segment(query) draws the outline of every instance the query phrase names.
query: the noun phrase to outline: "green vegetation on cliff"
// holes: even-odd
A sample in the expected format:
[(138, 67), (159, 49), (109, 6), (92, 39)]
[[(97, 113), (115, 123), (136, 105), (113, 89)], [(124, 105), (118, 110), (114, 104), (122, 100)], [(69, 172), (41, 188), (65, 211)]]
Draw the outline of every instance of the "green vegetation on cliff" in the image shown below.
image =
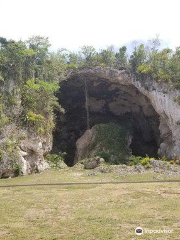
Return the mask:
[(142, 79), (146, 77), (158, 81), (164, 81), (175, 87), (179, 88), (180, 84), (180, 49), (178, 48), (174, 51), (168, 48), (160, 50), (160, 42), (158, 38), (152, 39), (146, 44), (135, 44), (132, 54), (129, 57), (125, 46), (120, 47), (118, 51), (112, 46), (97, 51), (93, 46), (83, 46), (78, 53), (69, 51), (65, 49), (61, 49), (56, 52), (49, 52), (50, 43), (46, 37), (35, 36), (25, 41), (20, 41), (8, 40), (4, 38), (0, 38), (0, 122), (0, 129), (5, 124), (12, 121), (24, 126), (32, 128), (40, 133), (53, 130), (53, 107), (60, 108), (54, 93), (59, 89), (59, 83), (64, 76), (66, 71), (70, 69), (75, 70), (82, 67), (105, 66), (117, 69), (125, 69), (133, 74), (138, 78)]
[(28, 139), (28, 135), (32, 134), (41, 137), (46, 137), (51, 136), (52, 130), (54, 126), (54, 116), (53, 111), (55, 107), (58, 111), (62, 111), (62, 110), (55, 96), (55, 92), (59, 90), (59, 81), (63, 73), (63, 68), (58, 67), (58, 63), (55, 59), (62, 62), (58, 56), (54, 57), (49, 51), (49, 47), (50, 45), (47, 38), (36, 36), (24, 42), (20, 41), (16, 42), (12, 40), (8, 40), (4, 38), (0, 38), (0, 135), (2, 136), (2, 140), (0, 143), (0, 160), (1, 168), (4, 169), (3, 176), (9, 176), (9, 171), (15, 172), (17, 176), (21, 171), (21, 164), (18, 162), (22, 159), (19, 154), (19, 144), (14, 144), (21, 141), (22, 135)]
[(15, 122), (21, 126), (31, 128), (39, 133), (51, 131), (53, 127), (53, 106), (60, 108), (60, 107), (54, 94), (59, 88), (58, 82), (63, 71), (61, 68), (57, 68), (56, 64), (48, 49), (50, 45), (47, 38), (39, 37), (31, 37), (27, 42), (16, 42), (12, 40), (9, 41), (3, 38), (0, 38), (0, 95), (1, 99), (0, 108), (0, 127), (3, 128), (3, 125), (9, 122)]
[[(65, 49), (61, 49), (56, 52), (51, 52), (48, 38), (38, 36), (34, 36), (26, 41), (20, 41), (8, 40), (4, 38), (0, 38), (0, 134), (3, 133), (6, 140), (10, 142), (17, 141), (20, 137), (17, 132), (13, 133), (13, 131), (5, 133), (7, 126), (15, 125), (17, 129), (25, 129), (25, 131), (35, 133), (40, 136), (43, 135), (51, 134), (54, 126), (54, 114), (52, 110), (63, 111), (55, 95), (59, 88), (59, 84), (69, 71), (77, 71), (81, 68), (99, 66), (104, 67), (109, 67), (120, 70), (126, 70), (137, 78), (142, 80), (146, 78), (160, 82), (164, 82), (168, 83), (170, 87), (180, 88), (180, 48), (176, 48), (174, 51), (168, 48), (164, 49), (160, 49), (160, 42), (158, 38), (152, 39), (146, 44), (137, 43), (134, 47), (133, 51), (129, 56), (126, 46), (122, 46), (117, 51), (113, 45), (98, 51), (92, 46), (82, 46), (80, 52), (71, 52)], [(3, 142), (3, 147), (0, 145), (1, 154), (2, 159), (8, 151), (8, 147)], [(111, 144), (106, 137), (104, 144)], [(111, 134), (116, 133), (111, 129)], [(117, 142), (122, 143), (117, 138)]]
[(95, 141), (94, 142), (94, 148), (98, 147), (96, 151), (96, 155), (101, 157), (105, 159), (105, 161), (109, 163), (114, 164), (126, 163), (131, 153), (131, 152), (128, 146), (128, 142), (127, 138), (130, 133), (131, 129), (126, 126), (122, 126), (114, 123), (107, 123), (105, 124), (101, 124), (95, 125), (95, 128), (97, 132)]

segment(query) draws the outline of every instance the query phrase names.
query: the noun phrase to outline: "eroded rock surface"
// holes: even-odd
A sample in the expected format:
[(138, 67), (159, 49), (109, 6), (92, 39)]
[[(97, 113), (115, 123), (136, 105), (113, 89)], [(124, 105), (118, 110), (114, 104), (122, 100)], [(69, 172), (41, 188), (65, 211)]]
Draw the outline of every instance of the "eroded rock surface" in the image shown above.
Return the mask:
[(16, 125), (13, 124), (6, 127), (2, 136), (1, 135), (0, 144), (1, 154), (3, 154), (3, 157), (0, 162), (0, 177), (4, 178), (17, 176), (19, 173), (24, 174), (29, 174), (42, 171), (48, 168), (48, 165), (43, 156), (50, 151), (52, 147), (52, 134), (48, 134), (43, 137), (31, 132), (31, 133), (26, 130), (19, 129)]
[[(61, 88), (57, 96), (61, 105), (65, 108), (66, 114), (57, 113), (56, 126), (53, 143), (53, 151), (58, 153), (60, 151), (67, 152), (67, 156), (66, 163), (71, 166), (78, 160), (75, 158), (76, 148), (76, 141), (87, 131), (86, 119), (85, 96), (84, 81), (86, 81), (88, 92), (90, 116), (90, 128), (100, 123), (113, 123), (122, 125), (128, 121), (130, 121), (133, 127), (132, 136), (130, 140), (130, 147), (134, 155), (139, 155), (144, 156), (147, 154), (154, 157), (158, 154), (161, 156), (166, 155), (167, 158), (178, 157), (180, 154), (180, 106), (176, 99), (180, 98), (180, 92), (173, 89), (164, 83), (160, 83), (147, 79), (138, 79), (124, 70), (115, 70), (110, 68), (98, 67), (88, 69), (84, 69), (70, 73), (65, 80), (61, 82)], [(52, 149), (52, 135), (50, 133), (43, 137), (26, 131), (22, 129), (18, 129), (17, 126), (9, 125), (4, 132), (0, 133), (0, 149), (2, 149), (11, 135), (16, 136), (15, 138), (10, 140), (9, 145), (14, 144), (13, 141), (17, 142), (16, 151), (16, 161), (21, 164), (21, 170), (25, 175), (37, 171), (41, 171), (48, 167), (44, 159), (44, 155)], [(0, 161), (0, 175), (6, 177), (16, 175), (11, 168), (11, 160), (7, 152), (3, 161)], [(83, 146), (82, 157), (84, 156), (86, 147), (82, 145)], [(86, 137), (91, 139), (91, 133), (88, 132)], [(14, 111), (19, 111), (19, 109), (14, 109)]]
[(105, 157), (105, 160), (110, 163), (124, 163), (131, 153), (131, 151), (129, 147), (131, 143), (131, 131), (124, 126), (121, 126), (117, 124), (111, 123), (107, 123), (105, 124), (99, 124), (94, 126), (90, 129), (85, 132), (77, 141), (76, 144), (75, 163), (81, 160), (89, 158), (93, 158), (92, 161), (95, 165), (98, 164), (98, 160), (94, 158), (96, 156)]
[(123, 70), (121, 71), (108, 68), (98, 67), (90, 69), (83, 69), (78, 72), (73, 72), (68, 76), (66, 80), (61, 83), (61, 89), (58, 95), (59, 101), (66, 110), (66, 115), (58, 117), (57, 127), (54, 136), (54, 150), (62, 149), (68, 153), (67, 160), (70, 166), (74, 164), (73, 160), (75, 156), (76, 142), (86, 131), (86, 115), (84, 89), (83, 81), (87, 82), (88, 88), (90, 117), (90, 127), (92, 128), (95, 124), (108, 122), (123, 123), (130, 120), (134, 126), (134, 130), (131, 147), (133, 154), (138, 155), (145, 155), (146, 153), (151, 156), (164, 155), (168, 158), (175, 157), (180, 155), (180, 106), (175, 100), (180, 96), (179, 92), (170, 88), (166, 83), (158, 83), (149, 79), (140, 80)]

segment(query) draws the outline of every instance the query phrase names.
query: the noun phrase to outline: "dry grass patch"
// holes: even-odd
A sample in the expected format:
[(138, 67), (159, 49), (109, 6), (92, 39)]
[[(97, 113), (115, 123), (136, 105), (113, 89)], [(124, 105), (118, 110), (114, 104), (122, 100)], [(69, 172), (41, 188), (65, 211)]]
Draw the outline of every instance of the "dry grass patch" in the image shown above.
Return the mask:
[(180, 231), (179, 223), (180, 219), (179, 197), (180, 189), (180, 183), (153, 183), (151, 184), (145, 184), (99, 185), (92, 185), (86, 186), (78, 185), (74, 186), (32, 187), (5, 188), (0, 190), (0, 239), (4, 240), (41, 240), (39, 239), (48, 240), (83, 240), (134, 239), (138, 239), (133, 230), (138, 226), (149, 229), (173, 229), (175, 233), (169, 234), (147, 234), (142, 236), (138, 236), (139, 239), (179, 239)]

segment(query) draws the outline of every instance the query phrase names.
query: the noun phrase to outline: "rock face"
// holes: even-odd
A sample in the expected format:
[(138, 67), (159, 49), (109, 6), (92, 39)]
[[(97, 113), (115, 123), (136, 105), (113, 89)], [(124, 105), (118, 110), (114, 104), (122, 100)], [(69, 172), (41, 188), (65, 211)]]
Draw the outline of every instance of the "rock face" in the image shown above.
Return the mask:
[[(65, 80), (60, 83), (61, 87), (60, 91), (57, 95), (60, 103), (65, 110), (66, 114), (57, 113), (56, 128), (52, 138), (52, 133), (41, 136), (26, 130), (20, 129), (16, 126), (12, 124), (6, 127), (4, 131), (0, 133), (0, 177), (14, 177), (19, 170), (24, 174), (45, 170), (48, 166), (44, 159), (44, 155), (51, 150), (53, 140), (53, 151), (56, 152), (62, 151), (67, 153), (66, 163), (71, 166), (81, 159), (93, 155), (93, 151), (89, 151), (89, 146), (94, 140), (94, 131), (93, 126), (102, 123), (113, 123), (123, 125), (129, 121), (133, 127), (132, 132), (127, 141), (130, 148), (134, 155), (144, 156), (147, 154), (153, 157), (157, 154), (161, 156), (165, 155), (168, 159), (180, 156), (180, 105), (176, 99), (180, 99), (180, 95), (179, 91), (172, 89), (165, 83), (160, 83), (147, 79), (138, 79), (124, 70), (120, 71), (109, 68), (99, 67), (89, 69), (83, 69), (69, 74)], [(90, 115), (90, 127), (92, 129), (87, 131), (86, 120), (85, 93), (85, 81), (88, 91), (88, 95)], [(20, 111), (20, 106), (12, 110), (16, 112)], [(2, 150), (4, 155), (2, 161)], [(13, 166), (14, 162), (18, 164)]]
[(148, 107), (146, 105), (143, 110), (146, 116), (151, 115), (153, 110), (151, 109), (153, 108), (159, 116), (160, 124), (159, 123), (160, 138), (161, 140), (158, 152), (161, 156), (165, 155), (170, 158), (175, 157), (180, 155), (180, 105), (175, 101), (180, 95), (179, 91), (170, 89), (167, 84), (162, 83), (158, 83), (154, 81), (153, 82), (149, 79), (141, 81), (137, 80), (133, 77), (125, 72), (115, 71), (116, 70), (111, 71), (108, 69), (103, 69), (99, 68), (95, 71), (103, 77), (105, 75), (111, 79), (111, 81), (117, 82), (121, 85), (122, 84), (129, 86), (134, 86), (141, 93), (148, 98), (150, 103)]
[[(95, 153), (94, 148), (92, 151), (92, 146), (95, 141), (96, 135), (96, 131), (94, 127), (92, 129), (88, 130), (77, 140), (76, 145), (76, 149), (75, 159), (75, 163), (86, 158), (90, 157), (94, 157)], [(97, 150), (97, 145), (96, 148)]]
[(112, 123), (104, 124), (99, 124), (92, 127), (92, 129), (88, 130), (77, 140), (76, 144), (75, 163), (79, 161), (84, 159), (96, 157), (97, 156), (104, 157), (107, 162), (112, 163), (124, 163), (125, 160), (128, 159), (129, 155), (131, 154), (131, 150), (129, 149), (130, 141), (129, 142), (130, 136), (130, 131), (126, 130), (124, 126), (120, 126), (116, 124)]
[(52, 139), (48, 137), (43, 138), (38, 136), (30, 136), (32, 137), (28, 137), (20, 143), (19, 148), (19, 154), (22, 164), (22, 170), (23, 174), (29, 174), (33, 172), (40, 172), (48, 168), (48, 165), (44, 158), (44, 155), (50, 151), (52, 147)]
[(84, 168), (87, 169), (93, 169), (97, 167), (100, 163), (104, 162), (104, 159), (99, 157), (93, 157), (95, 158), (91, 158), (86, 161), (83, 162)]
[[(34, 172), (40, 172), (48, 168), (48, 165), (43, 156), (50, 151), (52, 147), (52, 136), (51, 134), (41, 137), (39, 135), (27, 132), (27, 130), (19, 129), (13, 124), (8, 126), (7, 126), (0, 139), (0, 145), (1, 153), (3, 153), (3, 157), (0, 162), (0, 177), (4, 178), (7, 177), (12, 177), (16, 176), (20, 173), (25, 175), (26, 174), (30, 174)], [(10, 139), (8, 138), (13, 135), (13, 138)]]
[[(83, 69), (78, 72), (71, 72), (65, 81), (61, 82), (61, 90), (57, 95), (61, 104), (66, 110), (66, 115), (58, 117), (57, 127), (54, 136), (54, 150), (60, 149), (67, 152), (67, 161), (70, 166), (74, 164), (73, 158), (75, 157), (76, 141), (86, 132), (86, 115), (84, 89), (84, 81), (86, 81), (88, 88), (90, 115), (90, 124), (92, 128), (97, 123), (114, 122), (122, 123), (131, 120), (134, 127), (131, 146), (130, 146), (134, 155), (144, 155), (146, 153), (153, 157), (156, 153), (161, 156), (166, 155), (167, 158), (176, 157), (180, 155), (180, 104), (174, 100), (180, 98), (180, 94), (177, 90), (171, 89), (166, 83), (158, 83), (149, 79), (139, 80), (124, 70), (120, 71), (109, 68), (99, 67), (88, 69)], [(91, 133), (86, 133), (86, 138), (91, 138)]]

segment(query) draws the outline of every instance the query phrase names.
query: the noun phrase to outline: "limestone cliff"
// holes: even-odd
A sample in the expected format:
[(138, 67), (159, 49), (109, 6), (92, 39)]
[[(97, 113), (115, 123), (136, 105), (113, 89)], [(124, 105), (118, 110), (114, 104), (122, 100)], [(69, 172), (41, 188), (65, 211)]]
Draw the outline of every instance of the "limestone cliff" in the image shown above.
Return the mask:
[(30, 132), (25, 129), (20, 129), (14, 124), (6, 126), (6, 127), (0, 136), (0, 143), (1, 155), (3, 155), (0, 162), (0, 177), (13, 177), (20, 174), (30, 174), (36, 172), (40, 172), (49, 167), (44, 158), (44, 155), (50, 151), (52, 147), (52, 133), (46, 134), (48, 135), (41, 136), (35, 133)]
[(166, 83), (157, 82), (150, 79), (137, 79), (136, 77), (124, 70), (117, 70), (109, 68), (100, 67), (96, 67), (72, 72), (67, 76), (66, 80), (61, 83), (61, 89), (58, 95), (59, 101), (66, 110), (66, 114), (58, 119), (56, 131), (54, 135), (54, 150), (62, 149), (68, 153), (66, 161), (73, 165), (72, 159), (74, 158), (76, 149), (75, 142), (83, 135), (86, 130), (86, 115), (84, 89), (84, 81), (88, 88), (90, 116), (90, 127), (93, 127), (95, 124), (107, 122), (117, 122), (122, 123), (131, 120), (134, 127), (134, 132), (131, 146), (132, 150), (135, 155), (145, 155), (145, 153), (154, 156), (157, 154), (161, 156), (166, 155), (168, 158), (180, 156), (180, 104), (176, 100), (180, 98), (180, 92), (174, 89)]
[[(168, 84), (162, 83), (158, 83), (149, 79), (140, 80), (128, 74), (124, 71), (120, 71), (112, 70), (108, 69), (96, 68), (95, 72), (97, 76), (108, 79), (113, 83), (117, 83), (119, 85), (125, 85), (130, 87), (133, 86), (141, 93), (148, 98), (149, 102), (150, 102), (149, 106), (143, 109), (144, 113), (148, 116), (151, 112), (152, 106), (156, 112), (159, 116), (160, 124), (159, 123), (160, 138), (159, 155), (165, 155), (170, 158), (175, 157), (180, 155), (180, 104), (176, 100), (180, 95), (179, 91), (176, 90), (169, 87)], [(141, 103), (142, 106), (145, 106), (145, 104)]]
[[(23, 174), (27, 174), (38, 171), (41, 171), (48, 167), (43, 156), (53, 148), (54, 152), (64, 151), (67, 152), (67, 164), (71, 166), (75, 163), (76, 141), (87, 131), (86, 120), (85, 91), (84, 84), (86, 81), (88, 91), (90, 118), (90, 128), (99, 123), (117, 123), (121, 125), (129, 121), (133, 125), (131, 148), (133, 154), (138, 155), (143, 155), (147, 154), (151, 156), (159, 155), (161, 156), (165, 155), (169, 158), (180, 156), (180, 105), (177, 100), (180, 99), (180, 93), (165, 83), (159, 83), (150, 79), (138, 79), (124, 70), (123, 71), (103, 67), (87, 68), (72, 72), (60, 83), (61, 88), (57, 95), (59, 102), (65, 110), (65, 114), (56, 111), (56, 127), (53, 133), (50, 131), (43, 135), (34, 132), (30, 129), (20, 127), (19, 125), (12, 121), (0, 132), (0, 176), (6, 177), (15, 175), (16, 170), (20, 170)], [(21, 110), (21, 102), (19, 105), (12, 109), (17, 116)], [(13, 159), (20, 165), (21, 170), (16, 168), (20, 167), (16, 165), (14, 171), (12, 165)], [(2, 159), (2, 150), (4, 155)]]

